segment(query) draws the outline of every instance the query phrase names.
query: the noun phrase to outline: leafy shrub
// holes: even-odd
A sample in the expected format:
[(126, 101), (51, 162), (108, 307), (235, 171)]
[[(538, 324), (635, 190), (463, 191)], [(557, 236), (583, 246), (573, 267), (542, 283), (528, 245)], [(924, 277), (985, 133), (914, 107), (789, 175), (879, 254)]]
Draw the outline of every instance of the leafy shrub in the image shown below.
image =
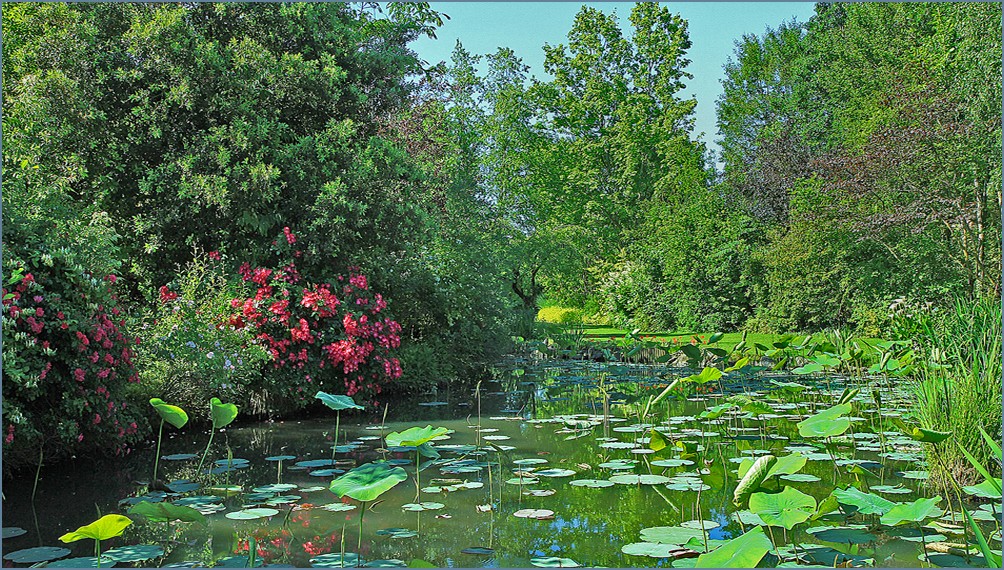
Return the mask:
[(241, 292), (239, 280), (227, 278), (220, 255), (215, 251), (203, 256), (197, 256), (177, 277), (172, 283), (163, 285), (159, 291), (159, 301), (143, 331), (147, 341), (141, 347), (139, 360), (147, 391), (168, 401), (187, 402), (189, 406), (202, 405), (215, 396), (225, 401), (248, 402), (252, 400), (250, 392), (262, 382), (262, 365), (271, 359), (263, 348), (257, 344), (249, 329), (233, 327), (228, 321), (232, 313), (231, 300)]
[(544, 322), (563, 325), (581, 324), (583, 321), (583, 312), (578, 309), (554, 306), (541, 308), (537, 314), (537, 320)]

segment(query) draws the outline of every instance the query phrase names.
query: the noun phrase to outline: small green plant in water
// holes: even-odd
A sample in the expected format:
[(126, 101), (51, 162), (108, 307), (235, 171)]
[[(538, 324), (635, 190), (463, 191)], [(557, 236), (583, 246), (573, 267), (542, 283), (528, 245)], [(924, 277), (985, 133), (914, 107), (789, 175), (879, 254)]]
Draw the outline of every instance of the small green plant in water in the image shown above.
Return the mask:
[(363, 522), (367, 504), (398, 484), (408, 478), (405, 470), (399, 467), (393, 467), (384, 462), (372, 462), (360, 466), (353, 469), (331, 482), (329, 489), (339, 497), (347, 496), (362, 503), (359, 522), (359, 533), (357, 547), (357, 551), (361, 549)]
[(184, 426), (188, 421), (188, 414), (180, 407), (168, 404), (159, 398), (151, 398), (150, 403), (161, 418), (158, 434), (157, 446), (153, 474), (150, 484), (153, 485), (157, 482), (157, 477), (162, 439), (162, 431), (165, 422), (169, 423), (178, 429)]
[(233, 422), (238, 413), (238, 409), (236, 405), (232, 403), (223, 403), (218, 397), (213, 397), (210, 401), (210, 408), (212, 423), (212, 427), (209, 440), (205, 451), (196, 472), (201, 474), (203, 466), (212, 444), (214, 433)]
[(110, 514), (104, 516), (93, 522), (61, 536), (60, 540), (65, 543), (69, 543), (85, 539), (93, 539), (95, 543), (95, 554), (97, 567), (101, 568), (101, 553), (100, 544), (101, 540), (107, 540), (121, 535), (124, 531), (133, 521), (124, 515)]
[(340, 426), (340, 411), (347, 409), (356, 409), (361, 410), (365, 407), (357, 405), (351, 397), (346, 395), (335, 395), (326, 393), (322, 391), (318, 391), (314, 397), (318, 399), (326, 406), (336, 412), (336, 424), (334, 434), (332, 450), (332, 464), (334, 464)]

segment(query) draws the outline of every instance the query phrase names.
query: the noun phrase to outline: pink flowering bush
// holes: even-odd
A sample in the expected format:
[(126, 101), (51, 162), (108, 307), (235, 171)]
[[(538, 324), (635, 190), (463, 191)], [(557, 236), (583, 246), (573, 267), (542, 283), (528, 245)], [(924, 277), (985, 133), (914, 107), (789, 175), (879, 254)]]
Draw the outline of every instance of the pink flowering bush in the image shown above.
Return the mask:
[(348, 394), (358, 401), (377, 405), (377, 398), (386, 383), (401, 376), (400, 362), (394, 355), (400, 344), (401, 326), (386, 314), (387, 302), (382, 295), (371, 290), (366, 276), (351, 268), (348, 276), (339, 275), (331, 282), (315, 282), (302, 278), (294, 261), (302, 256), (295, 234), (287, 227), (276, 244), (276, 251), (284, 261), (274, 267), (254, 267), (244, 262), (239, 271), (246, 293), (231, 300), (232, 313), (225, 324), (237, 330), (250, 330), (256, 341), (270, 356), (269, 370), (264, 375), (266, 388), (293, 400), (297, 406), (312, 403), (317, 390)]
[(127, 319), (121, 307), (117, 291), (121, 284), (115, 274), (93, 275), (59, 252), (22, 260), (5, 247), (5, 273), (7, 278), (2, 289), (3, 341), (3, 451), (5, 463), (37, 462), (40, 448), (48, 461), (64, 455), (94, 450), (128, 453), (145, 432), (145, 411), (126, 402), (127, 385), (140, 381), (134, 366), (134, 350), (140, 339), (126, 332)]

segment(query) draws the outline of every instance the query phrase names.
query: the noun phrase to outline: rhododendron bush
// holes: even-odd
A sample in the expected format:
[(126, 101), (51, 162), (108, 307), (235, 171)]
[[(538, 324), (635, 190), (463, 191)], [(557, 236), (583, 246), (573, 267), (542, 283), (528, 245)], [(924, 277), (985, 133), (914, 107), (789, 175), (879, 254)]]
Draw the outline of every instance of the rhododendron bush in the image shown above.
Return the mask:
[(386, 314), (387, 302), (382, 295), (371, 290), (366, 276), (353, 267), (347, 275), (339, 275), (330, 282), (313, 282), (301, 276), (294, 261), (303, 256), (292, 231), (287, 226), (275, 249), (287, 259), (274, 267), (253, 267), (247, 263), (240, 265), (239, 272), (247, 294), (231, 299), (232, 314), (223, 325), (238, 330), (249, 330), (257, 343), (271, 356), (270, 371), (264, 374), (272, 389), (277, 390), (301, 405), (312, 402), (318, 390), (347, 394), (364, 403), (378, 404), (376, 398), (386, 382), (400, 377), (402, 370), (394, 352), (400, 345), (401, 326)]
[(116, 291), (120, 285), (115, 274), (91, 275), (61, 252), (40, 255), (25, 262), (5, 247), (5, 272), (7, 276), (2, 292), (3, 336), (3, 448), (5, 462), (37, 461), (40, 453), (47, 459), (84, 450), (112, 451), (117, 454), (127, 453), (143, 433), (145, 418), (142, 410), (125, 402), (125, 386), (139, 381), (133, 362), (134, 349), (141, 339), (126, 333), (126, 317), (121, 309)]

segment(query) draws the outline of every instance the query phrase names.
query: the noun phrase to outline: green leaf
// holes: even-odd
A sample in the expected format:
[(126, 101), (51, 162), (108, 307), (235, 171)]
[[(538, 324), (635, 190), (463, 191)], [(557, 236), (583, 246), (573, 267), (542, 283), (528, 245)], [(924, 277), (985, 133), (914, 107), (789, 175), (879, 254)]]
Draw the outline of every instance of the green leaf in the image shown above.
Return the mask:
[(701, 352), (700, 348), (695, 345), (689, 344), (684, 344), (681, 348), (682, 351), (688, 359), (695, 360), (699, 360), (701, 357)]
[(922, 498), (910, 503), (905, 503), (897, 504), (881, 517), (880, 521), (883, 525), (894, 526), (911, 522), (919, 523), (928, 518), (943, 516), (944, 511), (937, 506), (942, 497), (938, 496), (933, 498)]
[(60, 540), (65, 543), (73, 542), (84, 539), (107, 540), (119, 536), (124, 532), (125, 528), (132, 524), (132, 520), (125, 516), (116, 514), (110, 514), (101, 517), (96, 521), (84, 526), (79, 527), (76, 531), (67, 533), (60, 537)]
[(970, 495), (984, 498), (995, 499), (999, 502), (1003, 499), (1001, 490), (1002, 480), (998, 478), (989, 480), (985, 480), (981, 483), (977, 485), (963, 487), (963, 491)]
[(207, 523), (206, 517), (198, 511), (192, 507), (175, 505), (171, 503), (163, 502), (154, 503), (149, 501), (142, 501), (128, 510), (128, 514), (141, 516), (151, 522), (166, 522), (173, 521)]
[(315, 398), (319, 399), (324, 405), (333, 410), (338, 411), (346, 409), (357, 409), (361, 410), (366, 408), (362, 406), (357, 405), (351, 397), (346, 395), (333, 395), (319, 390), (315, 396)]
[(360, 466), (353, 469), (331, 482), (329, 489), (339, 497), (348, 496), (356, 500), (367, 502), (374, 500), (382, 494), (407, 478), (405, 470), (399, 467), (392, 467), (384, 462), (372, 462)]
[(758, 489), (777, 460), (775, 456), (771, 455), (764, 455), (757, 459), (741, 479), (734, 493), (734, 503), (742, 507), (752, 493)]
[(440, 427), (434, 428), (430, 425), (423, 428), (413, 427), (401, 432), (394, 432), (387, 435), (385, 439), (388, 446), (393, 447), (403, 446), (410, 447), (417, 447), (449, 432), (447, 428)]
[(655, 451), (659, 451), (667, 447), (668, 444), (665, 438), (659, 431), (652, 429), (649, 433), (649, 449)]
[(952, 432), (943, 432), (919, 427), (915, 427), (908, 435), (912, 438), (917, 441), (928, 443), (939, 443), (947, 439), (952, 436)]
[(755, 568), (766, 554), (773, 548), (773, 544), (764, 532), (763, 527), (758, 527), (740, 536), (729, 541), (720, 547), (709, 553), (703, 554), (698, 557), (694, 567), (701, 568)]
[(788, 530), (792, 529), (795, 525), (807, 521), (816, 508), (816, 502), (814, 498), (791, 487), (785, 486), (780, 493), (753, 493), (749, 500), (749, 509), (760, 517), (764, 523), (770, 526), (780, 526)]
[(219, 398), (213, 397), (210, 401), (210, 405), (213, 424), (214, 429), (220, 429), (230, 424), (236, 417), (238, 413), (238, 409), (236, 405), (232, 403), (228, 403), (224, 404)]
[(884, 515), (889, 511), (897, 504), (882, 497), (869, 493), (865, 493), (853, 486), (848, 486), (847, 489), (833, 489), (833, 496), (837, 499), (839, 503), (856, 507), (860, 513), (868, 515), (871, 514)]
[[(797, 474), (807, 463), (807, 458), (800, 454), (795, 453), (783, 457), (779, 457), (769, 470), (764, 480), (774, 476)], [(740, 464), (737, 475), (741, 478), (747, 473), (754, 460), (745, 457)]]
[(188, 419), (187, 413), (181, 408), (177, 406), (167, 404), (159, 398), (151, 398), (150, 403), (162, 419), (168, 423), (179, 429), (187, 423)]
[(845, 403), (836, 405), (828, 409), (818, 413), (798, 423), (799, 434), (803, 437), (831, 437), (843, 434), (850, 426), (850, 420), (843, 416), (851, 411), (851, 405)]
[(1002, 557), (991, 549), (983, 533), (978, 524), (974, 520), (968, 510), (962, 505), (962, 509), (968, 525), (976, 537), (979, 548), (990, 568), (1002, 568)]
[(722, 371), (716, 368), (710, 367), (705, 367), (701, 373), (683, 378), (681, 381), (702, 384), (720, 379), (723, 375)]
[(721, 332), (717, 332), (717, 333), (712, 334), (708, 340), (708, 344), (713, 344), (719, 341), (724, 335), (725, 334)]

